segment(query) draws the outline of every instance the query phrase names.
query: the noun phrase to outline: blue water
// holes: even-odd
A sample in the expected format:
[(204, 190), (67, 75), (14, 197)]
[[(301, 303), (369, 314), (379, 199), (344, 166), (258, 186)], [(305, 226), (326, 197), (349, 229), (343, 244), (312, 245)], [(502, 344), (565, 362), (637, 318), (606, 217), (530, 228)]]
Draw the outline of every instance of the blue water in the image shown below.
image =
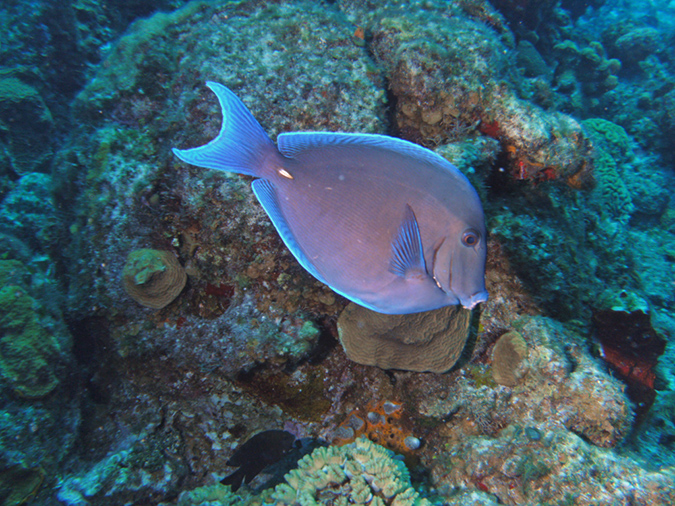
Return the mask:
[[(401, 404), (404, 415), (357, 431), (403, 454), (415, 489), (436, 503), (463, 504), (472, 496), (505, 504), (613, 504), (672, 502), (675, 476), (675, 317), (675, 204), (671, 200), (675, 162), (675, 2), (632, 0), (546, 1), (515, 0), (245, 1), (5, 1), (0, 6), (0, 417), (0, 504), (177, 504), (216, 504), (225, 504), (227, 492), (214, 484), (234, 470), (226, 462), (236, 448), (259, 431), (284, 428), (305, 442), (306, 451), (333, 442), (330, 435), (390, 401)], [(273, 139), (284, 131), (335, 131), (386, 134), (416, 142), (446, 157), (470, 179), (483, 203), (489, 240), (486, 279), (490, 299), (475, 313), (469, 342), (457, 366), (445, 374), (408, 372), (434, 369), (424, 352), (396, 362), (409, 371), (377, 369), (383, 351), (342, 349), (338, 319), (349, 302), (307, 274), (285, 247), (250, 191), (250, 179), (185, 166), (170, 151), (204, 144), (220, 130), (220, 111), (204, 82), (222, 82), (238, 95)], [(259, 493), (280, 483), (301, 454), (294, 454), (241, 488)], [(497, 357), (495, 342), (508, 331), (519, 331), (529, 358)], [(405, 436), (423, 443), (406, 454)], [(316, 496), (325, 503), (345, 489)]]

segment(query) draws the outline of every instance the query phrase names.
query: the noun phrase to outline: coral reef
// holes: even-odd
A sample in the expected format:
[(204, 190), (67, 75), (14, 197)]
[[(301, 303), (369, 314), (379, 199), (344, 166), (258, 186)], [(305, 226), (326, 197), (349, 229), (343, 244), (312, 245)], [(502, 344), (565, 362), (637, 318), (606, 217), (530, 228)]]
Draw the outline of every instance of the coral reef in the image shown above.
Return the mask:
[[(396, 100), (396, 124), (402, 135), (412, 140), (433, 146), (477, 132), (499, 139), (508, 155), (506, 169), (517, 179), (545, 180), (571, 177), (578, 173), (590, 170), (584, 159), (588, 152), (588, 143), (578, 123), (568, 116), (538, 110), (518, 99), (512, 89), (497, 77), (505, 74), (507, 45), (490, 27), (470, 19), (450, 15), (443, 6), (434, 4), (429, 10), (438, 9), (435, 17), (429, 12), (411, 13), (401, 16), (396, 10), (384, 11), (371, 29), (373, 33), (372, 49), (379, 63), (385, 68)], [(567, 161), (563, 166), (555, 162), (562, 157)]]
[(651, 55), (659, 51), (661, 34), (658, 29), (650, 26), (638, 26), (627, 20), (626, 22), (617, 24), (607, 28), (602, 35), (603, 41), (607, 46), (611, 54), (621, 58), (624, 63), (634, 67)]
[(171, 252), (148, 249), (139, 249), (129, 253), (123, 271), (122, 278), (125, 291), (137, 302), (141, 305), (155, 309), (160, 309), (168, 305), (178, 296), (185, 286), (187, 279), (185, 271), (176, 258)]
[(71, 353), (72, 339), (59, 308), (59, 295), (53, 280), (45, 270), (51, 266), (45, 256), (31, 252), (27, 245), (8, 235), (0, 234), (0, 495), (4, 504), (22, 504), (42, 492), (51, 493), (43, 484), (54, 477), (77, 437), (80, 418), (79, 408), (81, 391), (74, 375), (74, 361)]
[(189, 491), (182, 492), (176, 502), (177, 506), (235, 506), (238, 504), (252, 504), (248, 501), (242, 499), (241, 493), (236, 494), (231, 491), (231, 487), (217, 483), (211, 486), (205, 486)]
[(622, 64), (617, 58), (607, 59), (603, 45), (596, 41), (592, 41), (586, 46), (579, 47), (574, 41), (565, 40), (553, 46), (553, 51), (557, 56), (558, 64), (553, 82), (559, 92), (570, 94), (581, 92), (586, 97), (597, 97), (617, 87), (619, 81), (618, 76)]
[(339, 447), (318, 448), (298, 462), (298, 467), (284, 477), (285, 482), (257, 497), (246, 494), (233, 494), (229, 488), (219, 484), (203, 487), (181, 494), (176, 503), (180, 506), (202, 505), (225, 506), (233, 504), (260, 505), (272, 503), (282, 505), (312, 505), (353, 503), (357, 504), (427, 506), (431, 503), (419, 495), (411, 485), (409, 472), (401, 460), (396, 460), (392, 452), (362, 437), (352, 443)]
[[(370, 503), (420, 502), (398, 457), (353, 436), (366, 435), (406, 455), (413, 476), (426, 476), (439, 504), (525, 504), (606, 501), (672, 503), (673, 472), (672, 467), (674, 356), (670, 345), (644, 376), (635, 357), (623, 349), (614, 364), (627, 380), (647, 381), (654, 396), (651, 409), (643, 413), (630, 400), (626, 386), (593, 347), (592, 312), (648, 310), (654, 332), (673, 336), (675, 212), (669, 198), (675, 111), (674, 68), (666, 15), (650, 25), (613, 0), (598, 0), (582, 12), (577, 2), (390, 0), (192, 2), (180, 10), (143, 19), (109, 47), (126, 19), (161, 6), (176, 8), (182, 1), (123, 2), (114, 10), (88, 0), (66, 5), (12, 2), (1, 7), (7, 38), (0, 49), (0, 63), (30, 91), (32, 111), (53, 114), (44, 131), (70, 131), (49, 166), (50, 135), (25, 174), (3, 159), (0, 177), (0, 280), (19, 291), (1, 291), (6, 309), (47, 341), (45, 348), (23, 339), (1, 344), (10, 354), (27, 353), (30, 358), (0, 368), (0, 494), (20, 502), (113, 505), (132, 503), (228, 504), (284, 501), (370, 499)], [(202, 84), (211, 78), (233, 88), (272, 135), (297, 129), (389, 133), (432, 147), (466, 173), (483, 198), (491, 236), (487, 278), (490, 295), (458, 367), (441, 375), (374, 367), (352, 362), (338, 344), (338, 317), (347, 302), (305, 274), (286, 250), (253, 198), (246, 178), (181, 166), (171, 158), (170, 147), (202, 144), (219, 130), (217, 105)], [(215, 484), (225, 476), (227, 458), (254, 433), (282, 427), (298, 437), (350, 443), (308, 456), (285, 484), (266, 491), (282, 473), (261, 473), (250, 484), (257, 497)], [(173, 256), (191, 278), (173, 302), (151, 312), (131, 300), (120, 281), (128, 253), (143, 247)], [(458, 340), (451, 352), (405, 358), (421, 370), (448, 370), (460, 354)], [(397, 477), (401, 493), (386, 498), (379, 471)], [(65, 105), (76, 93), (71, 122), (63, 121)], [(655, 468), (650, 470), (630, 453), (650, 459)], [(83, 89), (85, 67), (93, 77)], [(505, 337), (521, 335), (520, 347)]]
[(628, 447), (632, 449), (635, 453), (648, 460), (653, 468), (668, 467), (672, 469), (675, 464), (675, 454), (672, 450), (675, 442), (675, 400), (675, 394), (671, 391), (658, 392), (649, 411), (645, 415), (641, 425), (628, 442)]
[(471, 320), (471, 311), (458, 306), (447, 306), (440, 309), (406, 315), (387, 315), (375, 312), (350, 302), (338, 319), (338, 329), (340, 341), (348, 357), (361, 364), (378, 366), (384, 369), (398, 369), (422, 372), (427, 371), (440, 373), (449, 370), (458, 360), (469, 336), (469, 327)]
[(430, 387), (418, 401), (419, 412), (426, 416), (442, 418), (453, 412), (459, 418), (456, 424), (480, 434), (492, 435), (510, 424), (536, 424), (541, 431), (542, 423), (551, 428), (567, 428), (584, 437), (595, 445), (605, 447), (615, 446), (625, 438), (629, 431), (632, 421), (631, 405), (625, 393), (623, 384), (609, 375), (600, 361), (588, 355), (582, 338), (553, 320), (541, 317), (524, 317), (513, 322), (513, 329), (521, 335), (528, 347), (527, 372), (513, 388), (496, 384), (487, 365), (477, 363), (460, 369), (458, 383), (449, 391), (441, 392)]
[(609, 207), (611, 213), (614, 218), (625, 222), (631, 215), (635, 207), (637, 211), (651, 215), (660, 215), (666, 207), (669, 197), (664, 189), (665, 181), (663, 177), (653, 172), (646, 163), (639, 160), (634, 152), (632, 140), (621, 126), (600, 118), (594, 118), (583, 121), (584, 127), (593, 141), (596, 151), (596, 178), (599, 183), (599, 189), (605, 207)]
[(31, 295), (42, 297), (41, 291), (33, 288), (35, 274), (20, 260), (10, 258), (0, 261), (0, 376), (2, 385), (8, 384), (15, 394), (23, 398), (34, 399), (45, 397), (57, 387), (70, 344), (70, 337), (65, 330), (60, 315), (54, 307), (43, 303)]

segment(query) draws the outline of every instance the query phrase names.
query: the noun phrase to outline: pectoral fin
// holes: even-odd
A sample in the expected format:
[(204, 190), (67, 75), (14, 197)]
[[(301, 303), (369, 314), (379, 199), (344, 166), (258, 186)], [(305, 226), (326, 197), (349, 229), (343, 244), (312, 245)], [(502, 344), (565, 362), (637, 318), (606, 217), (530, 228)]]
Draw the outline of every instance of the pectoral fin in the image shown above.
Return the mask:
[(389, 271), (399, 276), (406, 278), (418, 278), (428, 276), (424, 259), (422, 242), (418, 224), (414, 213), (410, 205), (406, 205), (405, 214), (402, 222), (398, 230), (397, 235), (392, 244), (392, 257), (390, 262)]

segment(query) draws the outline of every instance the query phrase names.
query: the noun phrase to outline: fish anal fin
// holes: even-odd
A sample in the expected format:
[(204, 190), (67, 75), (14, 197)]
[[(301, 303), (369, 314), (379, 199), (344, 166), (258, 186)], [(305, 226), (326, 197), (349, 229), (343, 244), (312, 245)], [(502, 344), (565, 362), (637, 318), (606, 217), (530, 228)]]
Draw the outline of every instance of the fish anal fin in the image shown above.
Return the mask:
[(389, 268), (389, 271), (399, 276), (409, 279), (423, 279), (428, 277), (423, 253), (423, 249), (421, 237), (416, 217), (410, 205), (406, 204), (404, 217), (397, 234), (392, 244), (392, 255)]
[(291, 252), (303, 267), (321, 282), (327, 283), (319, 273), (316, 268), (303, 252), (288, 223), (281, 208), (275, 187), (272, 183), (265, 179), (258, 179), (253, 181), (252, 186), (254, 193), (271, 220), (277, 230), (283, 241)]

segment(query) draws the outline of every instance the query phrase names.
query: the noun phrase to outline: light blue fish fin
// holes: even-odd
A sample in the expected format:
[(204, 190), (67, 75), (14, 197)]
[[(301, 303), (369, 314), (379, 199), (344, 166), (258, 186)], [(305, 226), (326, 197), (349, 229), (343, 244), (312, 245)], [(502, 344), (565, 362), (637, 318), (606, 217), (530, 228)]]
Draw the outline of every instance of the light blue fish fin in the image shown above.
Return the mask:
[(296, 132), (292, 133), (282, 133), (277, 138), (278, 149), (286, 157), (293, 158), (305, 151), (328, 146), (370, 146), (393, 151), (399, 154), (445, 168), (453, 173), (464, 177), (458, 169), (444, 158), (431, 150), (405, 140), (388, 136), (376, 134), (342, 133), (326, 132)]
[(410, 205), (406, 204), (405, 212), (403, 222), (399, 228), (397, 236), (392, 244), (392, 256), (390, 264), (389, 271), (401, 277), (427, 275), (420, 232), (415, 215)]
[(213, 82), (206, 82), (207, 86), (216, 94), (222, 109), (222, 124), (219, 134), (211, 141), (205, 145), (190, 149), (173, 149), (174, 154), (186, 163), (212, 169), (234, 172), (259, 177), (263, 176), (264, 161), (272, 150), (276, 152), (276, 148), (260, 125), (243, 103), (235, 94), (223, 85)]
[(267, 180), (263, 179), (258, 179), (252, 182), (252, 188), (254, 193), (271, 220), (285, 244), (301, 265), (316, 278), (322, 282), (328, 284), (319, 273), (303, 252), (295, 238), (280, 208), (276, 190), (273, 184)]

